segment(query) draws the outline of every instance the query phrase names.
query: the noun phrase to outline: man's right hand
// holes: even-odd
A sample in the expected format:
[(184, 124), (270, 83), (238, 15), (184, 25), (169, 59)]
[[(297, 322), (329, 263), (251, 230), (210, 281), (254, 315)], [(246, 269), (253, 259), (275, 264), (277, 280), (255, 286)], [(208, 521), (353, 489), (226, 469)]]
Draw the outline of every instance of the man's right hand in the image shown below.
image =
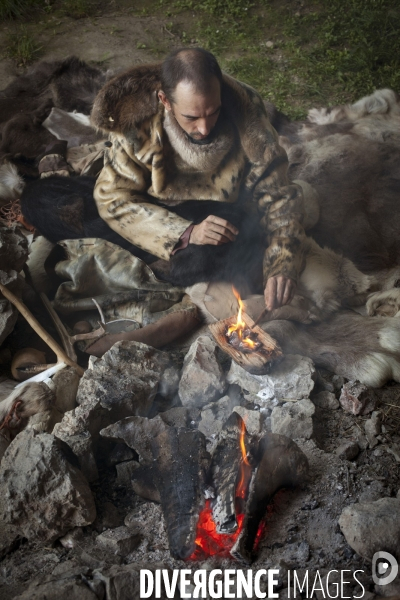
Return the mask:
[(193, 227), (189, 240), (189, 244), (204, 245), (220, 245), (228, 242), (235, 241), (239, 232), (237, 228), (224, 219), (213, 215), (211, 215), (199, 224)]

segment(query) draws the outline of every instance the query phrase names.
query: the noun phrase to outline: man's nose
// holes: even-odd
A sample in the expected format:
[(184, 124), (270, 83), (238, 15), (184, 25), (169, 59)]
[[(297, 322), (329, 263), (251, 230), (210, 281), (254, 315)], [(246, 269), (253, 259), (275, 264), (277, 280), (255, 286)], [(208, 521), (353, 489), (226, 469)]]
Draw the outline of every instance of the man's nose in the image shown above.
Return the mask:
[(209, 123), (207, 119), (202, 119), (198, 121), (197, 126), (198, 132), (202, 135), (206, 136), (210, 133), (211, 129), (211, 124)]

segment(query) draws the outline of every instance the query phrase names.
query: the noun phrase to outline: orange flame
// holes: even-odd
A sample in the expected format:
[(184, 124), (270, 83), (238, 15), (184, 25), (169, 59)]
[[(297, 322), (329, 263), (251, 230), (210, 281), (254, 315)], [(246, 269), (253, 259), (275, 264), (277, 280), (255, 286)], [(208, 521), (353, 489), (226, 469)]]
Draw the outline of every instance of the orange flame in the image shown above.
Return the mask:
[(233, 332), (237, 332), (237, 334), (241, 342), (251, 348), (255, 348), (256, 344), (250, 337), (243, 337), (243, 333), (246, 327), (246, 323), (244, 321), (242, 317), (243, 310), (246, 308), (242, 300), (238, 291), (233, 287), (232, 288), (233, 292), (238, 302), (238, 310), (237, 321), (228, 328), (227, 333), (228, 336), (232, 335)]

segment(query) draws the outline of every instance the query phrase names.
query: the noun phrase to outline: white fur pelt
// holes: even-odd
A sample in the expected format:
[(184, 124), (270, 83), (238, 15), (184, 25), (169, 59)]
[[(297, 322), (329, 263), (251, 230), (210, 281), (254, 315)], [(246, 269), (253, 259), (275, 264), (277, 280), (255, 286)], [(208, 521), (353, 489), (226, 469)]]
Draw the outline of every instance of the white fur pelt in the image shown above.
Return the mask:
[(24, 180), (18, 173), (17, 167), (11, 163), (6, 163), (0, 166), (0, 205), (3, 205), (10, 201), (18, 199), (24, 188)]
[(44, 266), (45, 261), (54, 247), (54, 244), (53, 244), (42, 236), (38, 236), (33, 241), (30, 247), (30, 251), (27, 263), (32, 280), (36, 291), (48, 294), (53, 289), (53, 285), (46, 272)]
[(381, 89), (368, 96), (362, 98), (354, 104), (341, 106), (330, 108), (311, 109), (308, 113), (308, 120), (312, 123), (322, 125), (347, 120), (356, 121), (368, 115), (383, 115), (388, 114), (400, 116), (399, 96), (392, 90), (388, 89)]
[(0, 427), (12, 430), (18, 430), (22, 428), (28, 418), (38, 413), (49, 409), (54, 402), (54, 394), (46, 384), (42, 382), (38, 383), (27, 383), (23, 386), (17, 388), (5, 399), (0, 404)]

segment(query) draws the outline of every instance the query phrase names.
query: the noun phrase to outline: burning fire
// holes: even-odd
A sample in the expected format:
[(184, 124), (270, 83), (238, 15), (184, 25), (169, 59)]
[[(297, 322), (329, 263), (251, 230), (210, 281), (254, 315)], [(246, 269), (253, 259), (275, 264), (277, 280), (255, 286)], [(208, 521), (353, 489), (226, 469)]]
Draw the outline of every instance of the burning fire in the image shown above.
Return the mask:
[[(244, 519), (244, 504), (247, 498), (248, 487), (251, 476), (252, 468), (247, 457), (247, 452), (245, 444), (245, 435), (246, 431), (245, 422), (242, 420), (241, 430), (239, 442), (242, 458), (235, 495), (237, 508), (240, 512), (236, 516), (236, 520), (238, 525), (235, 532), (228, 534), (221, 534), (217, 532), (216, 525), (213, 519), (212, 512), (211, 502), (207, 499), (205, 507), (199, 516), (196, 533), (196, 549), (189, 560), (198, 560), (203, 559), (208, 556), (218, 555), (224, 557), (228, 557), (230, 551), (242, 530)], [(262, 533), (265, 525), (261, 524), (257, 536), (256, 545), (263, 534)]]
[(237, 337), (237, 341), (235, 345), (239, 344), (242, 350), (243, 349), (255, 350), (259, 344), (250, 337), (251, 332), (242, 317), (242, 313), (245, 307), (240, 295), (237, 290), (233, 287), (233, 292), (238, 302), (239, 309), (238, 310), (237, 321), (227, 329), (226, 335), (229, 341), (233, 339), (232, 337), (235, 333)]

